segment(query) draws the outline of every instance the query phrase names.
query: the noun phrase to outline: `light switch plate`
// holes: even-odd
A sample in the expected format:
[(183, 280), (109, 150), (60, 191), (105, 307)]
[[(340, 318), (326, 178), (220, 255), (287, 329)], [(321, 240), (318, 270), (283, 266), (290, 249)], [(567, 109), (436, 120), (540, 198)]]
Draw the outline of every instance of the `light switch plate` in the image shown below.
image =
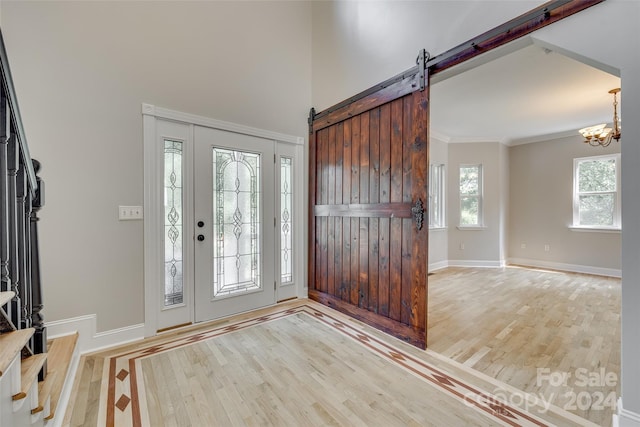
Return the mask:
[(119, 220), (136, 220), (143, 219), (143, 210), (141, 206), (119, 206)]

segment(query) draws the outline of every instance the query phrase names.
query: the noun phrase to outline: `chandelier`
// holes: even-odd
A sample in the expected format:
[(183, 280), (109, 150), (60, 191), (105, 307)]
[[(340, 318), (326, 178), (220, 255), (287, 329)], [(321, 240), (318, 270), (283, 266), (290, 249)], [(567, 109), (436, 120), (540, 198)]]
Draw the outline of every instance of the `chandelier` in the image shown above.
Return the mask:
[(619, 141), (621, 137), (621, 125), (617, 110), (618, 103), (617, 99), (617, 95), (621, 90), (620, 88), (616, 88), (609, 91), (610, 94), (613, 94), (614, 101), (613, 102), (614, 113), (613, 118), (612, 128), (607, 128), (605, 124), (601, 124), (580, 129), (579, 132), (584, 138), (584, 142), (592, 146), (599, 146), (606, 147), (614, 140)]

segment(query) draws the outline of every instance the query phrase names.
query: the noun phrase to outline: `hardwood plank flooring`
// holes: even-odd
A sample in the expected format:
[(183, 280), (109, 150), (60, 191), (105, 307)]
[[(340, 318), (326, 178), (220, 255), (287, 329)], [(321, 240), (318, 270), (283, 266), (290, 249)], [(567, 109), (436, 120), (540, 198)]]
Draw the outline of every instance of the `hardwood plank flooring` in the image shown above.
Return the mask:
[[(178, 330), (138, 343), (83, 356), (64, 425), (151, 426), (308, 425), (365, 426), (388, 426), (581, 425), (593, 425), (555, 407), (545, 407), (539, 402), (529, 404), (519, 403), (513, 397), (521, 397), (524, 393), (432, 352), (420, 350), (317, 303), (305, 300), (297, 300), (225, 320)], [(499, 390), (501, 395), (492, 395), (493, 390)]]
[(38, 383), (38, 390), (39, 407), (45, 408), (47, 399), (49, 399), (49, 413), (45, 415), (45, 420), (52, 419), (55, 415), (59, 398), (62, 391), (66, 376), (75, 350), (78, 337), (78, 332), (60, 337), (48, 342), (47, 357), (48, 370), (45, 380)]
[(12, 362), (34, 333), (33, 327), (21, 330), (13, 331), (6, 333), (0, 334), (0, 377), (4, 374)]
[(439, 270), (429, 277), (429, 311), (428, 348), (466, 366), (519, 389), (549, 399), (556, 405), (603, 426), (611, 425), (613, 408), (620, 393), (620, 280), (606, 277), (513, 267), (503, 269), (449, 268)]

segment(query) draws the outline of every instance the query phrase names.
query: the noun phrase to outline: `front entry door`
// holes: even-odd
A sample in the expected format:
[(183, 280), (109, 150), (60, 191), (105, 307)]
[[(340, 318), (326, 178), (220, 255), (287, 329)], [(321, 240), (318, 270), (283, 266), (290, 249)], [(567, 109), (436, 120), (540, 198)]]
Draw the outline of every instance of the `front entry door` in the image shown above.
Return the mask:
[(274, 213), (275, 208), (274, 141), (215, 129), (196, 126), (194, 130), (194, 190), (195, 258), (195, 321), (206, 321), (276, 303), (275, 288)]

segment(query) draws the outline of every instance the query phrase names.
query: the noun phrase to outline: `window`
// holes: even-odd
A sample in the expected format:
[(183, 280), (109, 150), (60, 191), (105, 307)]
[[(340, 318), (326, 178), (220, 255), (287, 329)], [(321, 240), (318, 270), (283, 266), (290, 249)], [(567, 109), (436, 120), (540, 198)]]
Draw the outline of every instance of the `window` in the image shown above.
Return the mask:
[(593, 228), (620, 228), (620, 154), (608, 155), (574, 159), (573, 221), (574, 227)]
[(445, 168), (444, 164), (430, 164), (429, 189), (429, 224), (430, 228), (443, 228), (446, 226), (445, 221), (445, 205), (444, 201), (445, 185), (444, 181), (445, 173)]
[(462, 227), (478, 227), (482, 226), (482, 165), (462, 165), (460, 169), (459, 189), (460, 193), (460, 220), (459, 225)]

